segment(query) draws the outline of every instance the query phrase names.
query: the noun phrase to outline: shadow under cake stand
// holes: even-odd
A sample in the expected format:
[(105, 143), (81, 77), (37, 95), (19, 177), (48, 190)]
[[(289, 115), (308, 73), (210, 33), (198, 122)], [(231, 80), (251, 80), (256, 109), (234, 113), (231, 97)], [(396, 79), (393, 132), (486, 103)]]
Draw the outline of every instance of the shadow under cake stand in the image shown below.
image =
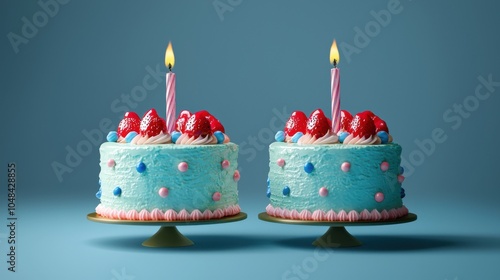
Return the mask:
[(190, 246), (195, 243), (183, 235), (177, 230), (176, 226), (203, 225), (226, 223), (240, 221), (247, 218), (247, 213), (241, 212), (232, 216), (223, 217), (219, 219), (199, 220), (196, 221), (192, 220), (160, 221), (150, 221), (128, 220), (121, 220), (105, 218), (94, 212), (87, 215), (87, 219), (94, 222), (125, 225), (160, 226), (160, 229), (151, 237), (143, 242), (142, 245), (148, 247), (175, 247)]
[(323, 226), (329, 226), (329, 228), (325, 234), (315, 240), (312, 244), (319, 247), (353, 247), (362, 245), (362, 242), (357, 239), (348, 232), (345, 228), (347, 226), (363, 226), (386, 225), (406, 223), (417, 220), (417, 215), (412, 213), (407, 214), (407, 215), (393, 220), (375, 221), (358, 221), (354, 222), (342, 221), (321, 221), (299, 220), (286, 219), (268, 215), (265, 211), (258, 215), (259, 219), (264, 221), (278, 223), (296, 225)]

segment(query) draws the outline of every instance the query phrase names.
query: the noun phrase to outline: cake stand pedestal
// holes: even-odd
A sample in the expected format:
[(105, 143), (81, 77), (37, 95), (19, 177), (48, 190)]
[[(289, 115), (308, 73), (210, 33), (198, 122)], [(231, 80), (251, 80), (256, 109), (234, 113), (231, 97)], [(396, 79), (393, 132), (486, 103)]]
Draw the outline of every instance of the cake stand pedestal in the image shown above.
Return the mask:
[(120, 220), (104, 218), (94, 212), (87, 215), (87, 219), (94, 222), (125, 225), (139, 225), (160, 226), (160, 229), (151, 237), (143, 242), (142, 245), (148, 247), (175, 247), (190, 246), (194, 244), (192, 241), (183, 235), (177, 230), (177, 226), (198, 225), (204, 225), (224, 223), (234, 222), (243, 220), (247, 218), (247, 213), (241, 212), (236, 215), (224, 217), (220, 219), (201, 220), (195, 221), (190, 220), (184, 221), (149, 221), (127, 220)]
[(394, 220), (376, 221), (359, 221), (355, 222), (339, 221), (320, 221), (298, 220), (294, 220), (275, 217), (269, 215), (265, 212), (263, 212), (258, 215), (259, 219), (264, 221), (278, 223), (300, 225), (325, 226), (329, 226), (329, 228), (325, 234), (315, 240), (312, 244), (319, 247), (353, 247), (362, 245), (362, 243), (349, 233), (345, 228), (347, 226), (362, 226), (385, 225), (398, 224), (411, 222), (417, 220), (417, 215), (412, 213)]

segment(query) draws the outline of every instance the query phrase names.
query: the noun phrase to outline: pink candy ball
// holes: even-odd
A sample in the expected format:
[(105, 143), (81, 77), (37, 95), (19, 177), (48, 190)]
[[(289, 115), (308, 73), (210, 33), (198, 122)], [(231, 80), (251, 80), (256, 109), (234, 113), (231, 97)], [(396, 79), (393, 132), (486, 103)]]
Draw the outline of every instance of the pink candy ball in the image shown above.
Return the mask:
[(381, 170), (385, 172), (386, 171), (389, 169), (389, 163), (385, 161), (381, 163), (380, 168)]
[(168, 189), (165, 187), (163, 187), (159, 189), (158, 194), (163, 198), (164, 198), (168, 196)]
[(278, 166), (283, 167), (285, 164), (285, 160), (281, 158), (279, 158), (276, 162)]
[(321, 187), (319, 190), (319, 195), (323, 197), (326, 197), (328, 194), (328, 189), (325, 187)]
[(227, 160), (223, 160), (221, 164), (221, 165), (223, 169), (227, 169), (230, 165), (230, 162)]
[(403, 183), (405, 179), (406, 178), (402, 175), (398, 175), (397, 179), (399, 183)]
[(233, 179), (236, 183), (237, 182), (240, 180), (240, 172), (237, 170), (236, 169), (233, 175)]
[(381, 202), (385, 199), (383, 198), (385, 198), (383, 193), (381, 192), (377, 192), (375, 195), (375, 200), (380, 203)]
[(114, 167), (116, 163), (115, 163), (114, 159), (109, 159), (107, 163), (107, 166), (110, 167)]
[(178, 170), (181, 172), (186, 172), (188, 169), (188, 164), (186, 162), (182, 162), (178, 164)]
[(212, 197), (213, 201), (219, 201), (221, 199), (221, 195), (220, 192), (215, 192)]
[(348, 162), (344, 162), (343, 164), (342, 162), (341, 169), (344, 172), (349, 172), (351, 167), (351, 164)]

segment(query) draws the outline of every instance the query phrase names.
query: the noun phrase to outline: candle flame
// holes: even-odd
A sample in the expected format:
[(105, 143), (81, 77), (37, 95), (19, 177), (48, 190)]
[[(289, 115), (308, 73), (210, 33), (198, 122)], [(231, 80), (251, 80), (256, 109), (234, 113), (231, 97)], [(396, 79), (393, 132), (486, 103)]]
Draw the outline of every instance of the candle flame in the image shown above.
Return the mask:
[(337, 46), (336, 40), (334, 38), (332, 45), (331, 44), (330, 55), (330, 63), (334, 65), (335, 67), (339, 62), (340, 58), (339, 53)]
[(175, 62), (175, 58), (171, 42), (170, 41), (166, 50), (165, 57), (165, 65), (170, 69), (174, 67)]

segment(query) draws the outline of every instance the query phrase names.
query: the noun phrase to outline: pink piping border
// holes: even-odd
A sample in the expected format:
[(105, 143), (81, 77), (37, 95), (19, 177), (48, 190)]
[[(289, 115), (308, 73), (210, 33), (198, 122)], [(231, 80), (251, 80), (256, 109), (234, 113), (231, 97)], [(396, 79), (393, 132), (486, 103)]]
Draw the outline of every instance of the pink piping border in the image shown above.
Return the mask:
[(218, 219), (227, 216), (237, 215), (241, 210), (239, 205), (228, 206), (227, 208), (221, 209), (217, 209), (213, 211), (207, 209), (202, 212), (197, 209), (193, 210), (191, 213), (184, 209), (177, 212), (171, 209), (164, 211), (158, 209), (154, 209), (150, 212), (145, 209), (141, 210), (142, 211), (132, 210), (126, 211), (107, 208), (99, 204), (96, 208), (96, 213), (103, 217), (112, 219), (125, 220), (157, 221), (158, 220), (172, 221), (183, 220), (194, 220), (192, 221), (201, 220)]
[(408, 210), (404, 205), (401, 207), (388, 210), (383, 210), (380, 212), (375, 209), (371, 211), (366, 209), (361, 212), (354, 211), (354, 210), (347, 212), (343, 210), (339, 211), (338, 213), (332, 210), (326, 212), (322, 210), (316, 210), (312, 212), (308, 210), (302, 210), (302, 211), (282, 209), (276, 206), (276, 208), (269, 204), (266, 208), (266, 213), (272, 216), (288, 219), (299, 220), (328, 221), (348, 221), (352, 222), (357, 221), (375, 221), (395, 219), (404, 216), (408, 214)]

